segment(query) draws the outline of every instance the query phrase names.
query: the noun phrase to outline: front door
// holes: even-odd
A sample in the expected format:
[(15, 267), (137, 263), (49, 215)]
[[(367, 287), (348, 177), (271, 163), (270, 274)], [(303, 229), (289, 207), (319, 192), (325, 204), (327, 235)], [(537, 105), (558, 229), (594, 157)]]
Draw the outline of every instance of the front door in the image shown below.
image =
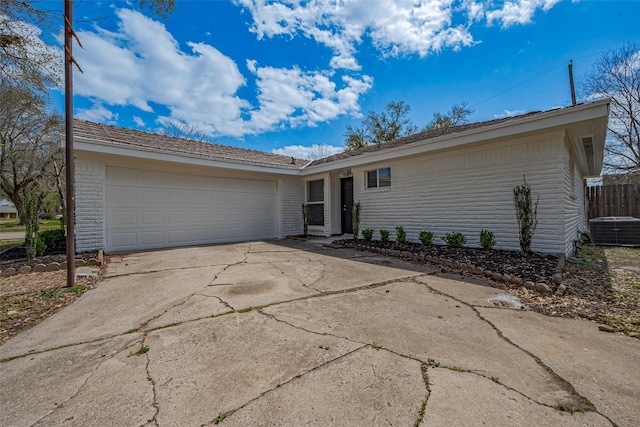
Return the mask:
[(352, 217), (353, 199), (353, 177), (347, 178), (341, 178), (341, 222), (342, 234), (349, 234), (353, 233)]

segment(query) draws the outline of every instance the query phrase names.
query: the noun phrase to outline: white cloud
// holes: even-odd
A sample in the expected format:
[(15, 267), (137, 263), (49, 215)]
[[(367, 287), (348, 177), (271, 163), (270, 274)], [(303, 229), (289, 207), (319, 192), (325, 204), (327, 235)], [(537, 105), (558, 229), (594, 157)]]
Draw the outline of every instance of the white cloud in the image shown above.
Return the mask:
[(314, 160), (330, 156), (344, 151), (344, 147), (340, 146), (335, 146), (324, 144), (313, 144), (312, 146), (292, 145), (277, 149), (273, 149), (271, 153), (290, 156), (297, 158)]
[(134, 116), (133, 119), (134, 123), (139, 127), (145, 127), (146, 125), (143, 119), (138, 116)]
[(204, 43), (187, 42), (190, 52), (182, 51), (174, 38), (162, 24), (130, 9), (120, 9), (115, 12), (120, 21), (117, 30), (112, 32), (97, 27), (92, 31), (81, 31), (79, 35), (86, 49), (77, 51), (76, 57), (86, 72), (76, 77), (76, 94), (106, 105), (133, 106), (145, 112), (153, 112), (156, 105), (166, 106), (170, 112), (169, 116), (158, 117), (158, 120), (171, 119), (189, 123), (211, 136), (231, 136), (238, 137), (284, 127), (309, 126), (333, 119), (342, 114), (359, 115), (358, 97), (371, 88), (372, 80), (369, 76), (343, 78), (339, 85), (331, 79), (336, 77), (330, 72), (315, 71), (303, 72), (296, 67), (290, 68), (259, 67), (249, 60), (247, 64), (257, 80), (258, 92), (258, 106), (238, 97), (237, 91), (247, 83), (234, 61), (212, 46)]
[(100, 123), (115, 124), (119, 116), (100, 104), (94, 104), (92, 108), (84, 109), (77, 109), (74, 116), (79, 119)]
[(504, 109), (504, 111), (502, 114), (498, 114), (494, 115), (494, 118), (498, 119), (499, 118), (503, 118), (516, 116), (522, 114), (526, 113), (525, 112), (524, 110), (512, 110)]
[(518, 24), (525, 24), (530, 23), (537, 9), (541, 9), (546, 12), (561, 0), (509, 0), (504, 2), (502, 8), (487, 12), (486, 16), (488, 25), (492, 25), (493, 21), (498, 21), (503, 28)]
[[(248, 61), (248, 68), (256, 75), (258, 90), (258, 99), (261, 109), (251, 112), (251, 122), (257, 131), (272, 129), (277, 125), (287, 123), (290, 127), (305, 126), (315, 126), (316, 123), (325, 122), (343, 114), (350, 114), (354, 116), (360, 116), (358, 100), (361, 94), (370, 89), (372, 84), (372, 78), (364, 75), (361, 80), (346, 77), (342, 79), (344, 87), (340, 88), (331, 80), (332, 74), (319, 72), (304, 72), (296, 67), (291, 69), (268, 67), (257, 67), (255, 61)], [(283, 123), (283, 117), (288, 118)]]
[(470, 29), (472, 24), (486, 19), (488, 26), (498, 21), (503, 27), (530, 22), (535, 11), (539, 9), (546, 11), (553, 7), (559, 0), (506, 0), (496, 7), (494, 1), (458, 0), (418, 0), (414, 1), (398, 0), (373, 1), (359, 0), (291, 0), (285, 1), (263, 0), (233, 0), (239, 5), (248, 10), (253, 17), (252, 30), (260, 40), (265, 37), (287, 36), (292, 37), (299, 35), (312, 39), (332, 50), (334, 54), (330, 65), (337, 69), (359, 70), (360, 66), (355, 58), (357, 47), (365, 37), (370, 38), (374, 46), (385, 56), (395, 56), (416, 54), (423, 57), (447, 48), (457, 50), (476, 43)]

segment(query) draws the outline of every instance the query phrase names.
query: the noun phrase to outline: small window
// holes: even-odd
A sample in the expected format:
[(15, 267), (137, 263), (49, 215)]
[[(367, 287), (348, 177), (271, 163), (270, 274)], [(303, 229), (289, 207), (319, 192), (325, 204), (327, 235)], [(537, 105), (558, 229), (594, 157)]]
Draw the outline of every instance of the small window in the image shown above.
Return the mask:
[(382, 168), (366, 172), (366, 176), (367, 188), (374, 188), (391, 187), (391, 173), (390, 168)]
[(324, 180), (316, 180), (307, 182), (307, 203), (309, 207), (309, 225), (316, 226), (324, 226)]

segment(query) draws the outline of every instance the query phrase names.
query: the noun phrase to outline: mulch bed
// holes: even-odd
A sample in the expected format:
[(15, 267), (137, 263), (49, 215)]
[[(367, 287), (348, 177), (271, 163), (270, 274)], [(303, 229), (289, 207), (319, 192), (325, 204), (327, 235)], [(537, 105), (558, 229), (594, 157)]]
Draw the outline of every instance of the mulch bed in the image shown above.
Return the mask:
[[(358, 240), (358, 244), (371, 248), (395, 250), (417, 255), (422, 257), (427, 256), (443, 260), (454, 260), (458, 263), (463, 263), (501, 274), (507, 274), (521, 278), (523, 281), (544, 282), (550, 285), (554, 283), (553, 277), (558, 267), (559, 257), (545, 254), (531, 253), (526, 255), (519, 252), (512, 251), (464, 247), (458, 248), (441, 245), (426, 246), (419, 243), (409, 243), (401, 244), (394, 242), (370, 241)], [(336, 240), (335, 243), (350, 247), (354, 244), (353, 240)]]

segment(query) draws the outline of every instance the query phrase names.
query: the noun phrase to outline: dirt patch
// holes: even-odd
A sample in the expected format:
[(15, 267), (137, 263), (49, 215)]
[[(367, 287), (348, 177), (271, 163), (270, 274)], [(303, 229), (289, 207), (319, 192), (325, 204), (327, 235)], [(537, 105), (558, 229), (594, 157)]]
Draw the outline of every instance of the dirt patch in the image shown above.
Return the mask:
[(563, 275), (563, 283), (567, 288), (567, 292), (562, 297), (538, 295), (521, 289), (515, 291), (526, 301), (529, 308), (541, 313), (554, 316), (576, 318), (583, 318), (600, 322), (610, 326), (619, 331), (640, 339), (640, 249), (617, 247), (594, 247), (588, 246), (583, 249), (582, 258), (568, 262)]
[(34, 326), (72, 303), (88, 290), (94, 288), (97, 284), (100, 277), (78, 277), (74, 288), (66, 288), (66, 271), (49, 272), (24, 274), (7, 277), (0, 277), (0, 345), (19, 333)]

